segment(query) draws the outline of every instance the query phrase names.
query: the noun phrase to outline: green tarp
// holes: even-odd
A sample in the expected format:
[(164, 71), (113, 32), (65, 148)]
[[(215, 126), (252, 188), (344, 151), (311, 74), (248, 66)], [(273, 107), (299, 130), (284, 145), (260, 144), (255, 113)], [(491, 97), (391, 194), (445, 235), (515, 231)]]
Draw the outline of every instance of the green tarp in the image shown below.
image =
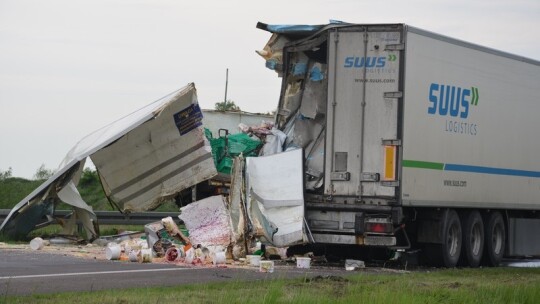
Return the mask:
[(230, 134), (214, 138), (211, 131), (205, 128), (205, 134), (210, 143), (213, 157), (218, 172), (227, 174), (231, 174), (232, 162), (233, 158), (243, 154), (244, 157), (251, 156), (257, 156), (259, 149), (262, 145), (261, 141), (244, 133)]

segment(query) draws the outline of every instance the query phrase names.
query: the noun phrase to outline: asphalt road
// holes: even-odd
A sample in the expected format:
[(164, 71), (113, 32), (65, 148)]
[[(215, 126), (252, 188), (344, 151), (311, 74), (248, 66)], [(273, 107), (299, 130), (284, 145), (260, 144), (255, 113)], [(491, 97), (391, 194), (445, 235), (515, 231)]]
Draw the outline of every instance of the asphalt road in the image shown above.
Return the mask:
[(0, 254), (0, 296), (38, 294), (72, 291), (86, 291), (140, 287), (159, 286), (173, 286), (185, 284), (227, 281), (248, 281), (287, 277), (311, 277), (319, 275), (345, 275), (344, 270), (327, 268), (298, 269), (293, 266), (276, 266), (274, 273), (260, 273), (256, 268), (242, 268), (184, 267), (168, 264), (147, 264), (79, 258), (67, 255), (55, 254), (39, 251), (1, 249)]
[[(277, 265), (273, 273), (260, 273), (257, 268), (243, 267), (229, 267), (225, 268), (205, 267), (188, 267), (171, 264), (145, 264), (84, 258), (48, 252), (16, 249), (0, 249), (0, 298), (6, 295), (18, 295), (41, 294), (74, 291), (87, 291), (157, 286), (175, 286), (185, 284), (216, 282), (265, 280), (277, 278), (310, 277), (322, 275), (344, 276), (350, 274), (341, 268), (321, 267), (313, 267), (309, 269), (298, 269), (293, 265), (281, 266)], [(505, 260), (501, 266), (520, 267), (540, 267), (540, 260)], [(373, 274), (383, 272), (388, 273), (392, 269), (370, 268), (364, 268), (364, 272)]]

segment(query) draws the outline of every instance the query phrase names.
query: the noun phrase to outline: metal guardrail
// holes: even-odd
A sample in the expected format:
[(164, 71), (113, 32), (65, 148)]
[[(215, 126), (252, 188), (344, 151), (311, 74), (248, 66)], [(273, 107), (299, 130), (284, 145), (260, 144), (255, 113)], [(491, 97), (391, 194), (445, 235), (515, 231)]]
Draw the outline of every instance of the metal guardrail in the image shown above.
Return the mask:
[[(123, 214), (118, 211), (95, 211), (98, 221), (100, 225), (144, 225), (149, 223), (158, 221), (166, 217), (171, 216), (176, 223), (182, 223), (178, 218), (179, 212), (140, 212), (127, 214)], [(62, 218), (66, 217), (73, 212), (70, 210), (56, 210), (53, 216)], [(0, 225), (5, 219), (11, 210), (12, 209), (0, 209)], [(48, 221), (44, 217), (43, 222)]]

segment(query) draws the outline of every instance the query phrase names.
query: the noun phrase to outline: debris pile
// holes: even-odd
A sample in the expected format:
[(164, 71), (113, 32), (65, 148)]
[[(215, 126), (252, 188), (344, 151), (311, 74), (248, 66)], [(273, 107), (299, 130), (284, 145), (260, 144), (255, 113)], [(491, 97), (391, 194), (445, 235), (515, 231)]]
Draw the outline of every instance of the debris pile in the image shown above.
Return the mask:
[[(322, 167), (324, 158), (325, 108), (320, 105), (327, 92), (321, 89), (326, 81), (326, 68), (305, 56), (294, 60), (294, 72), (283, 76), (287, 78), (284, 103), (276, 117), (276, 123), (264, 121), (257, 125), (239, 124), (240, 133), (232, 134), (221, 128), (216, 139), (202, 124), (202, 113), (198, 104), (195, 86), (191, 84), (87, 136), (68, 153), (56, 174), (17, 205), (0, 227), (9, 234), (26, 234), (37, 226), (52, 223), (55, 205), (64, 202), (73, 206), (75, 211), (67, 226), (73, 232), (80, 221), (86, 231), (87, 241), (102, 250), (100, 255), (106, 259), (146, 263), (153, 262), (180, 263), (186, 265), (248, 265), (259, 268), (260, 272), (274, 272), (274, 259), (281, 260), (288, 259), (286, 251), (289, 246), (314, 242), (305, 218), (304, 190), (320, 190), (322, 185)], [(164, 200), (183, 199), (184, 190), (191, 191), (192, 203), (181, 208), (178, 218), (166, 217), (159, 221), (146, 224), (143, 233), (129, 233), (108, 237), (99, 237), (97, 218), (92, 208), (83, 201), (76, 187), (88, 156), (95, 165), (106, 196), (114, 207), (126, 213), (156, 209)], [(260, 53), (267, 60), (267, 66), (281, 74), (283, 67), (281, 48), (288, 40), (283, 36), (275, 35)], [(197, 192), (198, 185), (224, 176), (231, 181), (224, 197), (208, 190), (201, 198)], [(44, 240), (36, 237), (29, 245), (34, 250), (42, 250), (49, 244), (78, 243), (69, 239)], [(292, 261), (300, 268), (308, 269), (315, 260), (310, 257), (300, 256)], [(35, 212), (36, 221), (25, 219)], [(41, 223), (37, 219), (48, 218), (48, 223)], [(186, 228), (177, 226), (181, 220)]]
[[(307, 237), (304, 232), (304, 222), (303, 191), (295, 185), (302, 183), (302, 151), (298, 149), (277, 154), (244, 159), (242, 155), (236, 157), (233, 162), (229, 197), (221, 195), (212, 196), (199, 200), (181, 208), (178, 218), (166, 217), (159, 221), (146, 224), (143, 233), (125, 232), (119, 235), (97, 238), (92, 243), (103, 247), (102, 255), (104, 259), (145, 263), (173, 263), (183, 265), (209, 266), (222, 267), (247, 265), (258, 269), (262, 272), (274, 272), (274, 261), (288, 259), (286, 251), (288, 246), (305, 243)], [(295, 261), (298, 268), (309, 268), (309, 259), (300, 257)], [(34, 239), (31, 247), (38, 250), (45, 246), (45, 240)], [(251, 131), (267, 138), (273, 135), (252, 127)], [(178, 227), (181, 220), (186, 227)]]

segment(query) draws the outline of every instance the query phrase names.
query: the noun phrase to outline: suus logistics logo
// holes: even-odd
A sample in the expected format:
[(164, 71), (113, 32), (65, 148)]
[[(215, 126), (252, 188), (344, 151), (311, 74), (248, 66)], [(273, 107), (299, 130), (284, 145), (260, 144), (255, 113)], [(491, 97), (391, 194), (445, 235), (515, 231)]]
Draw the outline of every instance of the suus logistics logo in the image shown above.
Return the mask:
[(385, 68), (387, 60), (389, 62), (396, 61), (397, 56), (393, 54), (389, 54), (388, 58), (383, 56), (375, 57), (370, 56), (364, 57), (357, 57), (351, 56), (345, 58), (344, 65), (345, 68), (364, 68), (362, 67), (371, 68)]
[(466, 88), (450, 85), (434, 83), (431, 83), (428, 96), (429, 106), (427, 110), (428, 114), (454, 118), (458, 118), (461, 120), (457, 121), (450, 119), (446, 121), (445, 131), (453, 133), (476, 135), (477, 133), (477, 125), (466, 120), (469, 116), (469, 112), (472, 106), (478, 106), (479, 98), (479, 93), (478, 88), (474, 87)]

